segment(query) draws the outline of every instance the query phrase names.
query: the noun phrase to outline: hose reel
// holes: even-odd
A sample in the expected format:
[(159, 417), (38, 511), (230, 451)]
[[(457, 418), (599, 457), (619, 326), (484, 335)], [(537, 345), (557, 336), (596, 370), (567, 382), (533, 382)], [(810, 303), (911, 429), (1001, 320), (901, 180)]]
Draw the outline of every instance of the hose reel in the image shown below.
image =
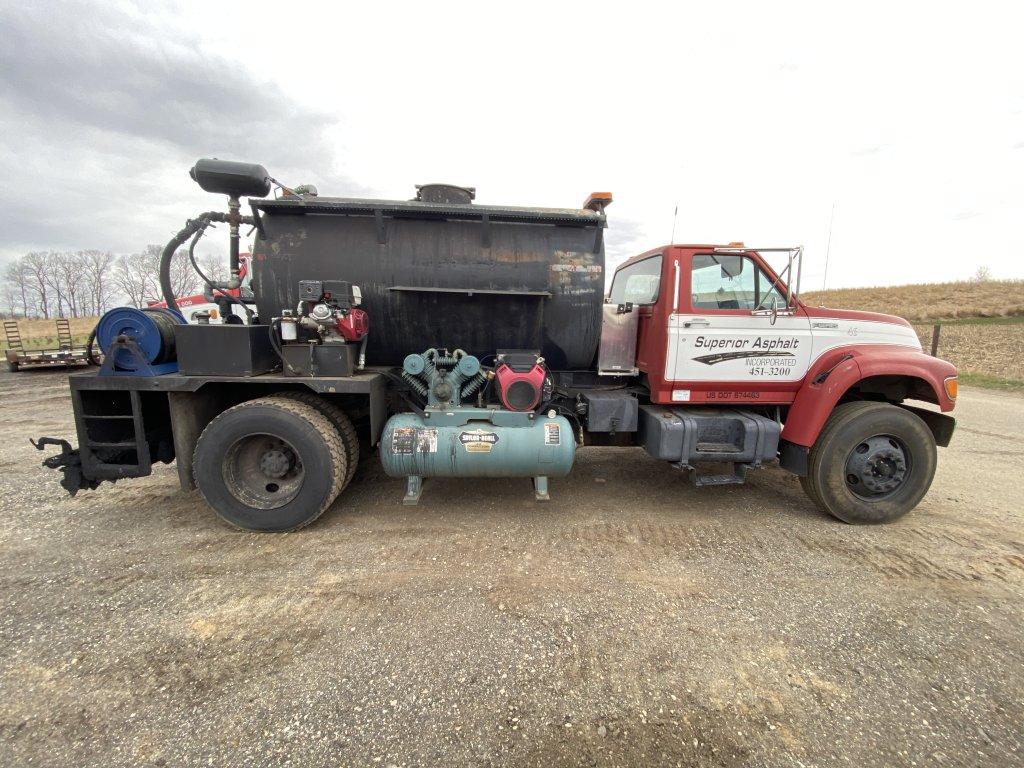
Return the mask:
[(100, 375), (125, 375), (142, 376), (159, 375), (178, 371), (175, 342), (175, 326), (186, 324), (183, 318), (179, 313), (163, 308), (147, 308), (119, 307), (108, 311), (101, 318), (96, 328), (96, 341), (104, 355), (104, 362), (100, 369)]

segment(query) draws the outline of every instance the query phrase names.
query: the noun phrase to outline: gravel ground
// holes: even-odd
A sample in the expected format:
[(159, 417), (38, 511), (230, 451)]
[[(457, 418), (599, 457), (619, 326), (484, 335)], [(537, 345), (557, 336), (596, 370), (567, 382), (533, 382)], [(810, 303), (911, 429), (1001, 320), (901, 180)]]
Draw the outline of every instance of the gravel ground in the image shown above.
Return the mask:
[(1024, 473), (1024, 398), (980, 390), (963, 391), (954, 445), (941, 451), (936, 483), (918, 510), (897, 524), (872, 528), (848, 527), (814, 510), (793, 478), (774, 468), (755, 473), (746, 487), (693, 489), (673, 469), (631, 449), (587, 449), (570, 478), (552, 482), (552, 503), (534, 504), (527, 481), (432, 481), (419, 508), (401, 507), (402, 482), (385, 478), (374, 460), (362, 465), (353, 486), (316, 525), (291, 535), (237, 533), (218, 522), (196, 493), (180, 493), (173, 468), (68, 499), (27, 442), (28, 435), (73, 433), (63, 373), (0, 374), (0, 765), (398, 765), (1008, 766), (1024, 764), (1024, 517), (1016, 484)]

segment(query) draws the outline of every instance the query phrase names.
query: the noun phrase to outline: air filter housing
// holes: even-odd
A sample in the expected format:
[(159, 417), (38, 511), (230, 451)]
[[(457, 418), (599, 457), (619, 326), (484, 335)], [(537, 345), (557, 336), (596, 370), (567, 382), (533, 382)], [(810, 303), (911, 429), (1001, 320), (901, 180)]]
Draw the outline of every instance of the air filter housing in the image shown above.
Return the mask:
[(544, 384), (547, 373), (543, 365), (543, 360), (537, 352), (508, 351), (499, 351), (497, 358), (498, 364), (495, 373), (499, 397), (506, 408), (513, 411), (528, 411), (536, 409), (542, 399)]

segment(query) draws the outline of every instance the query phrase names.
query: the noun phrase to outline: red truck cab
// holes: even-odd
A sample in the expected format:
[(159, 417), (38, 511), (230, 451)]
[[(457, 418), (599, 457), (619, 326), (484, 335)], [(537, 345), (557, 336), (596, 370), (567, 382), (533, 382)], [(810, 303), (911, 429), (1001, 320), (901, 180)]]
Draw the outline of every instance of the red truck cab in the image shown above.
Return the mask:
[[(931, 410), (908, 405), (905, 401), (916, 400), (936, 404), (941, 412), (954, 409), (957, 371), (952, 364), (925, 354), (910, 323), (893, 315), (805, 306), (785, 280), (799, 270), (801, 248), (751, 249), (736, 245), (668, 245), (631, 257), (615, 271), (606, 302), (636, 314), (635, 369), (645, 384), (652, 406), (750, 409), (773, 416), (781, 423), (780, 458), (782, 465), (804, 478), (805, 486), (825, 484), (825, 477), (815, 477), (815, 453), (831, 418), (865, 408), (848, 402), (894, 406), (882, 414), (903, 420), (909, 414), (926, 427), (934, 444), (948, 445), (954, 421)], [(860, 443), (851, 450), (868, 451), (874, 462), (865, 470), (858, 461), (844, 463), (855, 489), (864, 487), (861, 471), (908, 476), (913, 439), (894, 438), (891, 445), (880, 439)], [(788, 264), (780, 276), (765, 258), (766, 252), (788, 254)], [(927, 474), (924, 491), (931, 480), (927, 457), (919, 457), (917, 475)]]

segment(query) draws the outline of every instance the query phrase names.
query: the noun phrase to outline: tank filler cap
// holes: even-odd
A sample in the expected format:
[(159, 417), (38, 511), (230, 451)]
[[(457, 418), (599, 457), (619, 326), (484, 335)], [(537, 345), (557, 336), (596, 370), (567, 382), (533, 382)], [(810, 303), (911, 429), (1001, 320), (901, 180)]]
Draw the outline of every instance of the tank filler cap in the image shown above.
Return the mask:
[(431, 183), (416, 186), (417, 193), (415, 201), (440, 204), (470, 204), (475, 199), (476, 191), (475, 187), (465, 187), (441, 183)]

